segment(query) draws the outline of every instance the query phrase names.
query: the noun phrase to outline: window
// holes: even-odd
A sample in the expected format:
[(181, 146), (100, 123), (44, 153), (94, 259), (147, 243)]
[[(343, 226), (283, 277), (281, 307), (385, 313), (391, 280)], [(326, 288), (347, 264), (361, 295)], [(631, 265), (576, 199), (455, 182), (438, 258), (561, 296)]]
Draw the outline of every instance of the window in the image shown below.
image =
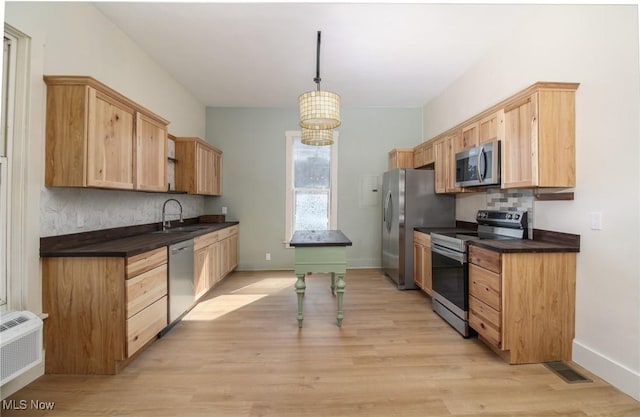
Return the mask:
[(25, 291), (27, 272), (25, 228), (27, 214), (26, 169), (26, 160), (28, 145), (28, 116), (29, 112), (28, 99), (29, 95), (30, 37), (5, 23), (4, 32), (3, 58), (0, 111), (0, 312), (7, 309), (20, 310), (26, 307)]
[(337, 150), (338, 132), (334, 132), (334, 144), (330, 146), (309, 146), (301, 143), (301, 133), (297, 131), (286, 131), (286, 212), (285, 239), (287, 246), (295, 230), (324, 230), (337, 229)]
[(12, 135), (10, 122), (13, 111), (12, 101), (9, 99), (12, 95), (12, 90), (15, 84), (13, 67), (15, 60), (15, 45), (16, 39), (6, 33), (4, 36), (2, 78), (2, 83), (1, 87), (2, 91), (0, 134), (0, 311), (7, 308), (8, 292), (8, 220), (9, 196), (8, 190), (9, 182), (8, 173), (9, 171), (8, 166), (9, 162), (7, 157), (8, 139), (6, 139)]

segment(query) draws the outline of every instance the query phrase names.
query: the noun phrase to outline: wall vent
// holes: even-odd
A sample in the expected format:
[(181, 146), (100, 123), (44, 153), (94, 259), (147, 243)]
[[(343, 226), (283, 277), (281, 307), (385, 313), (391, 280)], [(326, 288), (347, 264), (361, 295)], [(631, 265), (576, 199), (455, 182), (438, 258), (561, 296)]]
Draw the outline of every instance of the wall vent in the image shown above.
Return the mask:
[(0, 313), (0, 385), (3, 385), (18, 376), (42, 362), (43, 349), (42, 336), (43, 323), (41, 319), (33, 313), (28, 311), (14, 311)]

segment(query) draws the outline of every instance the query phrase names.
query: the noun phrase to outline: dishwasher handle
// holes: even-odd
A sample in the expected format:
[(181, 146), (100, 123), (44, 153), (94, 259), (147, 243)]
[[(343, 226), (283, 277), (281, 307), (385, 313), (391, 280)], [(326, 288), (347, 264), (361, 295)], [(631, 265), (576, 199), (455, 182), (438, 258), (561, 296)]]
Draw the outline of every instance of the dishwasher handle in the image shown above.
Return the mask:
[(192, 239), (186, 241), (177, 243), (169, 246), (170, 254), (171, 255), (175, 255), (185, 250), (191, 249), (192, 251), (194, 244)]

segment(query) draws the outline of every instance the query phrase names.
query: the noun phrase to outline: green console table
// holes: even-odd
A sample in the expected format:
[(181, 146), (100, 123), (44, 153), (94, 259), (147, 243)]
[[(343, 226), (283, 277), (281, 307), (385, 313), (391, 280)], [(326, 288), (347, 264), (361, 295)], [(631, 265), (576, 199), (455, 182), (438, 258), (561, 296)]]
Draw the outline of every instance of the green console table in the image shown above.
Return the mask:
[(297, 318), (299, 327), (302, 327), (304, 317), (303, 312), (303, 301), (306, 287), (305, 280), (305, 274), (314, 272), (331, 274), (331, 288), (332, 294), (337, 294), (337, 323), (340, 328), (343, 318), (343, 296), (345, 289), (344, 276), (346, 272), (346, 247), (353, 244), (340, 230), (328, 230), (326, 231), (295, 231), (290, 243), (295, 249), (295, 273), (297, 277), (295, 288), (297, 294), (298, 308)]

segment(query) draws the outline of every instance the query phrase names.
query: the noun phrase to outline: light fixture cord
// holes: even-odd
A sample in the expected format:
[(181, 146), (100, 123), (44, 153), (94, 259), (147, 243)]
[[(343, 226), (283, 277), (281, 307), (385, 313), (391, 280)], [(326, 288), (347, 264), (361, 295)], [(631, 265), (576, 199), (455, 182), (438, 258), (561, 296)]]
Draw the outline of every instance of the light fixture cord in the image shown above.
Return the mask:
[(320, 73), (320, 53), (321, 35), (321, 31), (317, 31), (317, 41), (316, 72), (316, 78), (315, 76), (314, 81), (317, 85), (317, 91), (320, 91), (320, 80), (321, 82)]

